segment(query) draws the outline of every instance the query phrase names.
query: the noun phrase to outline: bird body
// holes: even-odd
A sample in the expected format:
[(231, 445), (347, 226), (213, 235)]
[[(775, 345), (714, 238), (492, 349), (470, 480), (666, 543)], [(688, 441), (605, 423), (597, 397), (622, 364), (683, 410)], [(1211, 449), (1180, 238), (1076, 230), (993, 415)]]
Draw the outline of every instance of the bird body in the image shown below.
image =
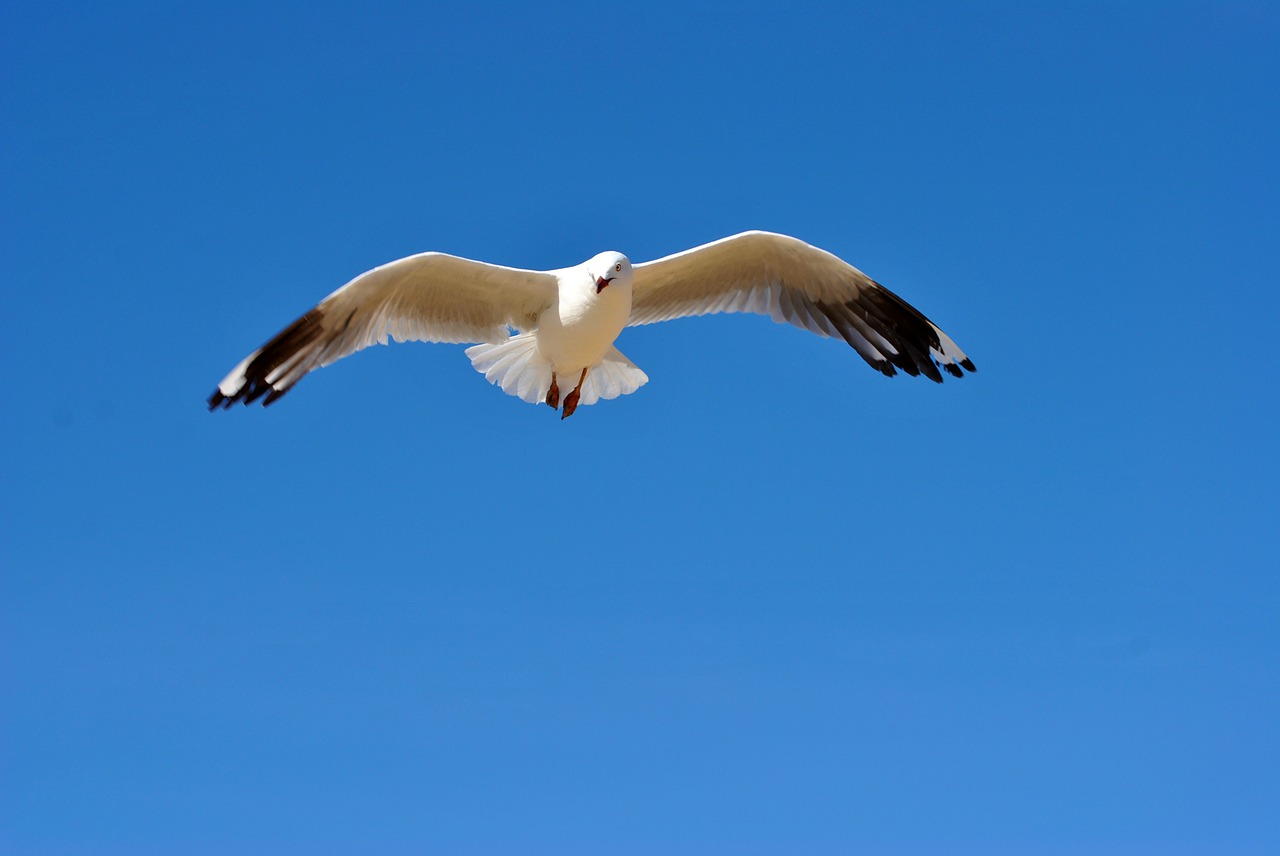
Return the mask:
[(762, 313), (825, 337), (843, 339), (874, 369), (890, 377), (900, 370), (941, 382), (943, 371), (956, 377), (976, 368), (955, 342), (912, 306), (836, 256), (791, 237), (767, 232), (746, 232), (634, 267), (624, 254), (606, 251), (577, 266), (544, 272), (498, 266), (438, 253), (423, 253), (380, 266), (352, 280), (246, 358), (223, 379), (208, 400), (211, 409), (260, 400), (270, 405), (310, 371), (376, 343), (408, 340), (481, 343), (466, 349), (474, 367), (507, 393), (533, 403), (561, 404), (561, 383), (572, 390), (563, 398), (562, 418), (572, 414), (576, 407), (636, 391), (649, 378), (613, 345), (623, 328), (694, 315), (739, 312)]
[[(556, 272), (558, 288), (552, 303), (539, 315), (536, 334), (539, 351), (551, 362), (558, 373), (565, 374), (595, 365), (604, 356), (628, 322), (631, 310), (632, 288), (630, 262), (621, 253), (602, 253), (584, 264)], [(597, 286), (598, 279), (606, 278), (607, 273), (609, 277), (605, 287)]]

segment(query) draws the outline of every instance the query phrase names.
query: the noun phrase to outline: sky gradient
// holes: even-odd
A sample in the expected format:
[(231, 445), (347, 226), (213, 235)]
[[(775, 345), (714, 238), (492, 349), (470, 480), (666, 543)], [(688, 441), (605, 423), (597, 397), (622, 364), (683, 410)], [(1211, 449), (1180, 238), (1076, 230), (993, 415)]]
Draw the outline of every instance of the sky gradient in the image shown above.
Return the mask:
[[(1280, 13), (1269, 3), (543, 5), (19, 3), (0, 9), (4, 419), (0, 420), (0, 853), (1273, 853), (1280, 849), (1280, 626), (1275, 355)], [(309, 377), (272, 408), (207, 413), (203, 401), (234, 363), (354, 274), (425, 249), (528, 268), (565, 267), (612, 248), (639, 262), (757, 227), (795, 235), (843, 257), (923, 310), (975, 360), (978, 374), (942, 384), (876, 375), (847, 346), (747, 316), (694, 319), (624, 331), (617, 345), (652, 378), (640, 392), (559, 418), (490, 387), (454, 345), (375, 347)]]

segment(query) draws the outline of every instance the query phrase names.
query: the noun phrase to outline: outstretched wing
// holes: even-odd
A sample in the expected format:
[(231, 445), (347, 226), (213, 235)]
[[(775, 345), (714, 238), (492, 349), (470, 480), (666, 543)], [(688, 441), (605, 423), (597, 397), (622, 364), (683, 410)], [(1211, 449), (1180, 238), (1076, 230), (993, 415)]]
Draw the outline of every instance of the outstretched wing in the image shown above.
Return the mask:
[(749, 312), (771, 316), (776, 322), (787, 322), (825, 337), (842, 338), (871, 366), (889, 377), (898, 370), (942, 382), (939, 368), (956, 377), (976, 370), (974, 364), (947, 335), (907, 302), (834, 255), (790, 236), (755, 231), (743, 233), (634, 267), (633, 302), (630, 325), (642, 325), (681, 317), (728, 312)]
[(461, 343), (501, 341), (509, 337), (508, 327), (522, 329), (533, 325), (539, 313), (552, 303), (558, 286), (554, 274), (503, 267), (438, 253), (423, 253), (392, 262), (360, 275), (330, 295), (235, 367), (207, 400), (211, 409), (262, 400), (269, 405), (284, 394), (307, 373), (376, 343), (385, 345), (389, 339)]

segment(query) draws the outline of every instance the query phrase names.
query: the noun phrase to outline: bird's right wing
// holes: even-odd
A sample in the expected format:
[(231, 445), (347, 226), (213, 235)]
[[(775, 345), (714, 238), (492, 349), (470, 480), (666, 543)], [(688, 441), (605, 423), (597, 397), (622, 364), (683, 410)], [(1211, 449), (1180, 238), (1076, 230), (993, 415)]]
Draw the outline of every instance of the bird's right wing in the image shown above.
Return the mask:
[(439, 253), (423, 253), (391, 262), (364, 273), (338, 289), (240, 363), (224, 378), (208, 400), (210, 409), (262, 399), (267, 405), (283, 395), (307, 373), (376, 343), (386, 344), (389, 336), (395, 340), (463, 343), (504, 341), (509, 335), (508, 328), (526, 329), (534, 324), (539, 313), (553, 302), (558, 287), (555, 274), (498, 266)]

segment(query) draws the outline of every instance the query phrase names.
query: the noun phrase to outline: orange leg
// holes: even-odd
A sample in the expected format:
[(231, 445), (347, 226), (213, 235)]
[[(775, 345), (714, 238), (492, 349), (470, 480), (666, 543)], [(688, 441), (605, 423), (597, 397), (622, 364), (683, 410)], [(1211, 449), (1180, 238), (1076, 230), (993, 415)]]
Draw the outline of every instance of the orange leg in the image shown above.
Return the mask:
[(551, 384), (546, 397), (546, 402), (554, 410), (559, 407), (560, 399), (560, 392), (557, 383), (556, 373), (553, 370)]
[(577, 386), (565, 398), (562, 413), (562, 420), (567, 418), (575, 412), (580, 396), (581, 388), (587, 374), (588, 368), (584, 368), (580, 376)]

